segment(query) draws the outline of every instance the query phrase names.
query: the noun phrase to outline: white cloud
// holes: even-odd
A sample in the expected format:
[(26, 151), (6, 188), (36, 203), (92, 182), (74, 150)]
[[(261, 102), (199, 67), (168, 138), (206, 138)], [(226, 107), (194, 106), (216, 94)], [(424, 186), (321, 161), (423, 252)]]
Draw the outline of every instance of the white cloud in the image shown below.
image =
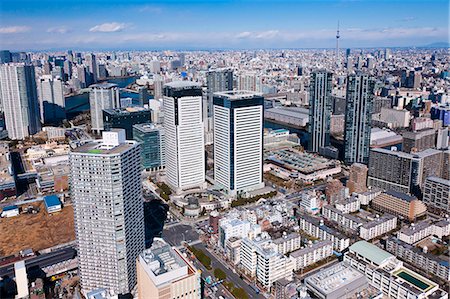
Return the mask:
[(251, 37), (252, 33), (247, 31), (243, 32), (242, 32), (236, 35), (235, 37), (239, 39), (247, 38)]
[(31, 28), (27, 26), (10, 26), (6, 27), (0, 27), (0, 33), (3, 34), (7, 34), (22, 33), (27, 32), (31, 30)]
[(112, 23), (105, 23), (98, 25), (95, 26), (89, 29), (90, 32), (118, 32), (123, 30), (128, 26), (124, 23), (110, 22)]
[(55, 33), (64, 34), (70, 32), (70, 30), (66, 27), (62, 26), (64, 27), (52, 27), (47, 29), (47, 32), (50, 33)]

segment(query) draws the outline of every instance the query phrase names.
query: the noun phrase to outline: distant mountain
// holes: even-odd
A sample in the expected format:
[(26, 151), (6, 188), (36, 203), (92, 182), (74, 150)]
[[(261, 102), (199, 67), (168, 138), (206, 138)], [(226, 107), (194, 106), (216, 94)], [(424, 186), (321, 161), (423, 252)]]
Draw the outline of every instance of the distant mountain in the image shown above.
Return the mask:
[(450, 43), (448, 42), (434, 42), (436, 43), (432, 43), (427, 45), (422, 46), (421, 48), (450, 48)]

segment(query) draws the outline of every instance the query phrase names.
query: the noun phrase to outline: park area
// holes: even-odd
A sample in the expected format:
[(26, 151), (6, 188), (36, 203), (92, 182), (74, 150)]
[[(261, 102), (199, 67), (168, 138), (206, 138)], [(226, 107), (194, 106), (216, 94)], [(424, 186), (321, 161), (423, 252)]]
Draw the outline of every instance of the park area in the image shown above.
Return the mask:
[(75, 240), (73, 206), (65, 206), (60, 212), (54, 213), (49, 215), (46, 211), (43, 202), (32, 204), (41, 211), (36, 214), (21, 214), (15, 217), (7, 218), (0, 218), (0, 256), (5, 256), (18, 253), (21, 250), (30, 248), (34, 251), (38, 251), (50, 247), (69, 242)]

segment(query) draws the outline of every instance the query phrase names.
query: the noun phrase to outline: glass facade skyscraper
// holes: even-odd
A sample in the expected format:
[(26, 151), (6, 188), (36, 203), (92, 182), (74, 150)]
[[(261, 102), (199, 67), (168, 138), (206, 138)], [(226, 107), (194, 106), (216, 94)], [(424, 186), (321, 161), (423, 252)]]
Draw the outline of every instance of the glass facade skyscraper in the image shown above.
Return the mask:
[(141, 162), (144, 169), (152, 171), (162, 169), (165, 165), (165, 158), (164, 135), (164, 128), (160, 126), (149, 123), (144, 123), (142, 124), (137, 124), (133, 126), (133, 139), (141, 144), (142, 149), (141, 152)]
[(309, 104), (310, 108), (309, 113), (309, 126), (310, 138), (309, 147), (312, 152), (319, 152), (320, 147), (325, 147), (330, 145), (330, 127), (332, 108), (332, 99), (331, 95), (332, 87), (332, 73), (325, 71), (317, 71), (312, 74), (310, 88), (310, 95)]
[(368, 164), (369, 160), (371, 125), (371, 119), (374, 94), (375, 80), (367, 74), (348, 75), (347, 86), (345, 123), (344, 140), (344, 146), (345, 150), (344, 157), (345, 164), (361, 163)]

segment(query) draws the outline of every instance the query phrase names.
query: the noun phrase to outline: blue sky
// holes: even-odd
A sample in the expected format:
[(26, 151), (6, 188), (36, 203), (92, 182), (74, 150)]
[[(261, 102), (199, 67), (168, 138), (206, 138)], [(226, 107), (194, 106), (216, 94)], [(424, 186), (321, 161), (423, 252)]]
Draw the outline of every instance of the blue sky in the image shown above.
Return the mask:
[(262, 48), (322, 48), (335, 47), (336, 26), (339, 19), (341, 30), (340, 47), (365, 47), (420, 46), (438, 42), (447, 42), (449, 37), (449, 5), (447, 0), (379, 0), (375, 1), (355, 0), (289, 0), (268, 1), (264, 0), (241, 1), (225, 0), (182, 1), (96, 0), (87, 1), (77, 0), (15, 0), (7, 1), (0, 0), (0, 47), (13, 50), (80, 49), (196, 49), (219, 48), (225, 49)]

